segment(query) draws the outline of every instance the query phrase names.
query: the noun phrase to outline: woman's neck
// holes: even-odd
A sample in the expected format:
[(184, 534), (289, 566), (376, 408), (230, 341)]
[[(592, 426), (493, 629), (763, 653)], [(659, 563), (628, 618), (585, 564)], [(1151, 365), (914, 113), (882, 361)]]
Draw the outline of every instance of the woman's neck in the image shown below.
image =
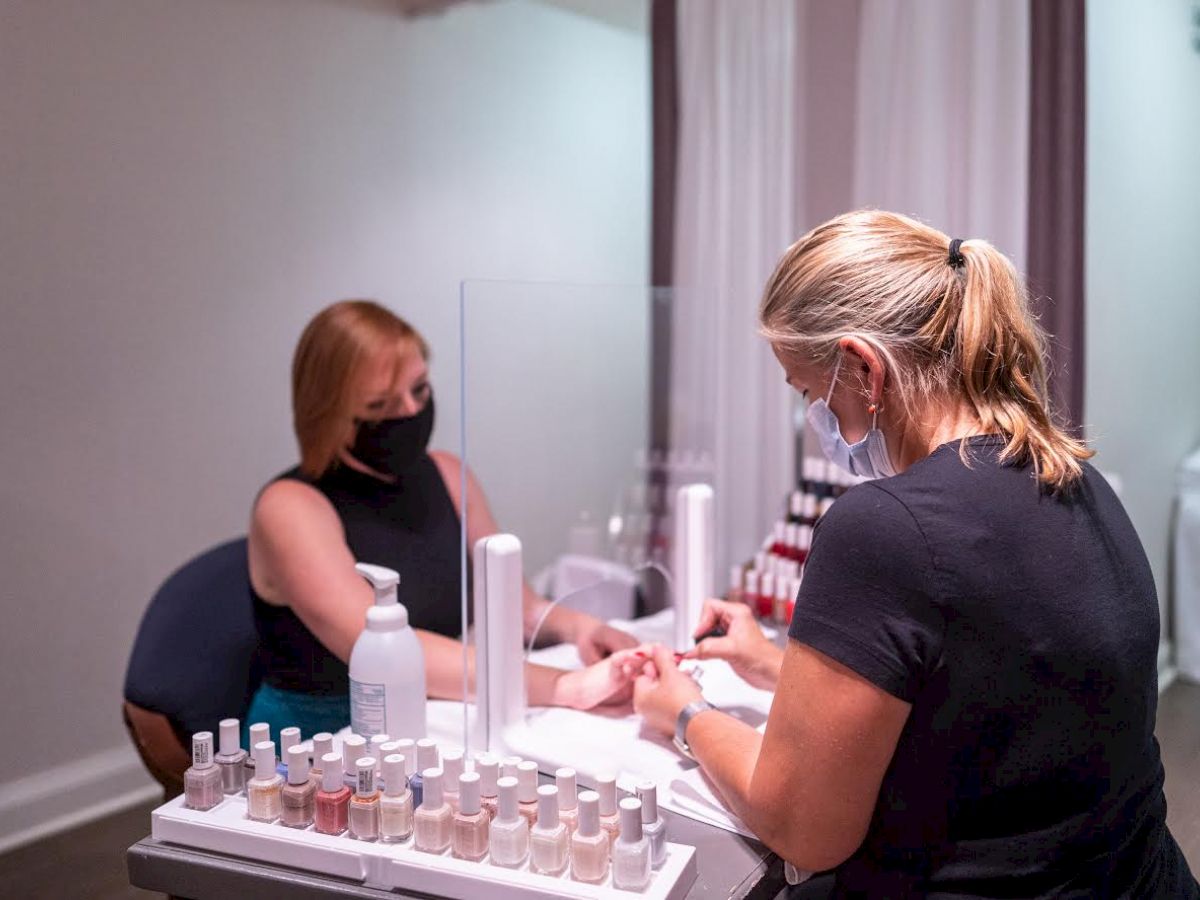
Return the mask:
[(972, 436), (986, 433), (970, 405), (964, 401), (935, 404), (925, 410), (919, 419), (913, 419), (898, 428), (899, 440), (895, 450), (891, 452), (898, 471), (902, 471), (929, 455), (938, 447), (949, 442)]
[(339, 461), (346, 467), (385, 483), (390, 484), (395, 484), (397, 479), (393, 476), (376, 471), (360, 461), (351, 454), (346, 449), (342, 449), (338, 455)]

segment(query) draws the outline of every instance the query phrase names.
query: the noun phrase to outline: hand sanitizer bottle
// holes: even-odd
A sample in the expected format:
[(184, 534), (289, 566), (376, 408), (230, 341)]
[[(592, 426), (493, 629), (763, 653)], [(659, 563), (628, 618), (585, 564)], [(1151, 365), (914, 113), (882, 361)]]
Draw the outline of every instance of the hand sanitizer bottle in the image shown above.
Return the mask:
[(394, 571), (376, 566), (358, 563), (355, 570), (370, 582), (375, 592), (375, 605), (367, 611), (366, 626), (354, 645), (349, 661), (351, 724), (353, 733), (367, 737), (383, 734), (396, 738), (423, 738), (426, 732), (425, 706), (426, 702), (425, 673), (421, 644), (408, 623), (407, 609), (396, 600), (400, 576)]

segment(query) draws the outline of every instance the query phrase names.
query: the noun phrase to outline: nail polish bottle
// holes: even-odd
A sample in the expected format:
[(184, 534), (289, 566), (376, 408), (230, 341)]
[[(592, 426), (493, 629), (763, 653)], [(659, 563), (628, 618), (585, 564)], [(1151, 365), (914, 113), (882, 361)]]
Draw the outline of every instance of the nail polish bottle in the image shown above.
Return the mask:
[(743, 583), (743, 572), (741, 564), (734, 564), (730, 570), (729, 589), (727, 595), (728, 602), (735, 603), (744, 601), (744, 596), (742, 587)]
[(301, 734), (299, 727), (290, 726), (280, 730), (280, 743), (277, 764), (277, 772), (287, 780), (287, 767), (289, 760), (289, 751), (291, 747), (300, 742)]
[(791, 578), (782, 574), (776, 578), (773, 606), (773, 618), (776, 624), (787, 625), (790, 621), (787, 611), (789, 602), (792, 598), (789, 593)]
[(611, 844), (618, 837), (622, 824), (617, 805), (615, 776), (607, 773), (596, 777), (597, 793), (599, 797), (600, 828), (608, 834)]
[(240, 745), (240, 723), (238, 719), (224, 719), (219, 722), (219, 751), (214, 759), (221, 771), (224, 794), (235, 794), (243, 790), (245, 785), (247, 752)]
[(460, 750), (448, 750), (442, 754), (443, 786), (444, 801), (451, 807), (452, 812), (457, 812), (460, 804), (459, 789), (459, 778), (465, 772), (464, 753)]
[(369, 756), (365, 756), (356, 761), (356, 790), (349, 803), (349, 830), (351, 837), (365, 841), (374, 841), (378, 839), (380, 830), (380, 796), (375, 784), (375, 759)]
[(370, 756), (376, 760), (376, 778), (377, 786), (382, 776), (382, 759), (389, 754), (382, 749), (384, 745), (390, 743), (390, 738), (385, 734), (375, 735), (370, 737), (364, 756)]
[(325, 755), (333, 752), (333, 735), (328, 732), (322, 732), (314, 735), (312, 739), (313, 748), (312, 755), (312, 763), (310, 767), (310, 776), (319, 787), (322, 783), (323, 769), (323, 759)]
[(537, 764), (532, 761), (522, 761), (517, 768), (519, 810), (531, 827), (536, 822), (538, 810), (537, 790), (538, 786), (538, 775)]
[(339, 754), (331, 752), (322, 756), (322, 785), (315, 798), (315, 830), (323, 834), (338, 835), (347, 830), (349, 803), (352, 791), (344, 784), (342, 759)]
[(501, 764), (500, 777), (518, 778), (518, 766), (522, 761), (521, 757), (517, 756), (509, 756), (501, 759)]
[(518, 784), (517, 778), (506, 776), (498, 779), (498, 811), (489, 828), (491, 859), (494, 864), (510, 868), (517, 868), (523, 864), (529, 853), (529, 822), (519, 813)]
[(403, 754), (390, 754), (383, 760), (383, 769), (385, 785), (384, 792), (380, 799), (380, 833), (383, 841), (393, 843), (405, 840), (413, 833), (413, 799), (405, 769), (406, 761)]
[(482, 859), (487, 854), (490, 818), (482, 808), (480, 802), (480, 775), (476, 771), (459, 775), (459, 809), (454, 813), (452, 828), (452, 852), (455, 857), (475, 861)]
[(759, 594), (759, 588), (760, 570), (757, 568), (747, 572), (745, 576), (745, 585), (743, 597), (744, 601), (757, 616), (758, 613), (760, 599)]
[(273, 822), (281, 816), (281, 799), (283, 780), (276, 771), (275, 744), (270, 741), (263, 741), (253, 746), (256, 763), (256, 775), (246, 784), (247, 802), (247, 814), (250, 819), (263, 822)]
[(188, 807), (199, 810), (208, 810), (217, 805), (224, 797), (222, 769), (213, 761), (213, 734), (206, 731), (193, 734), (192, 755), (192, 765), (184, 772), (184, 786), (185, 800)]
[(607, 833), (600, 828), (599, 795), (592, 791), (585, 791), (578, 794), (579, 821), (577, 830), (571, 835), (570, 860), (572, 879), (587, 883), (600, 883), (608, 874), (610, 841)]
[(475, 768), (480, 777), (481, 806), (488, 815), (490, 820), (495, 818), (498, 808), (498, 789), (497, 784), (500, 766), (499, 761), (496, 757), (486, 753), (476, 755)]
[(440, 757), (435, 740), (424, 738), (416, 741), (416, 772), (410, 776), (410, 788), (413, 792), (415, 807), (420, 808), (423, 804), (423, 773), (428, 769), (440, 768)]
[(642, 813), (640, 801), (634, 798), (626, 798), (620, 801), (621, 832), (612, 847), (613, 886), (619, 889), (635, 891), (642, 891), (649, 883), (651, 872), (651, 856), (649, 843), (642, 833)]
[(256, 777), (257, 772), (257, 763), (254, 751), (258, 743), (270, 741), (270, 729), (269, 724), (260, 722), (250, 725), (248, 730), (249, 740), (247, 747), (248, 753), (246, 765), (245, 783)]
[(539, 814), (537, 822), (530, 831), (530, 852), (531, 866), (534, 871), (550, 875), (559, 875), (567, 866), (570, 843), (568, 828), (559, 820), (558, 788), (553, 785), (542, 785), (537, 789)]
[(641, 811), (642, 831), (649, 843), (652, 867), (658, 869), (666, 860), (666, 824), (659, 812), (657, 804), (657, 789), (654, 783), (646, 782), (638, 785), (636, 789), (638, 798), (642, 805)]
[(438, 854), (444, 853), (451, 843), (451, 835), (453, 814), (443, 798), (443, 771), (439, 768), (428, 768), (421, 773), (423, 788), (422, 804), (414, 811), (414, 845), (418, 850)]
[(768, 620), (773, 617), (774, 606), (775, 576), (772, 571), (762, 575), (760, 581), (758, 613), (759, 618)]
[(576, 830), (578, 823), (577, 789), (576, 772), (573, 768), (563, 767), (556, 770), (555, 777), (558, 794), (558, 809), (559, 819), (566, 827), (569, 833)]
[(317, 785), (310, 776), (310, 767), (307, 751), (295, 744), (288, 748), (287, 772), (287, 782), (282, 789), (281, 798), (281, 817), (283, 825), (295, 828), (305, 828), (312, 824), (315, 814), (315, 800)]
[(367, 755), (366, 748), (366, 739), (360, 735), (350, 734), (342, 741), (342, 760), (343, 778), (345, 785), (353, 791), (357, 788), (357, 760)]

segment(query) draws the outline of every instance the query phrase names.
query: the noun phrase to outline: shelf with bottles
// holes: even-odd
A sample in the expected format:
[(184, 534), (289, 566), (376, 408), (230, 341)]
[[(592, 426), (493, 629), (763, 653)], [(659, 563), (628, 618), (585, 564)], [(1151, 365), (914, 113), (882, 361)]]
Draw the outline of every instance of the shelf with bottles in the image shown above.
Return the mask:
[(805, 457), (802, 463), (802, 475), (798, 487), (790, 492), (784, 505), (786, 515), (777, 521), (752, 560), (732, 566), (727, 599), (747, 603), (762, 621), (785, 626), (791, 621), (812, 541), (813, 529), (835, 501), (849, 489), (865, 480), (849, 474), (825, 460)]
[(708, 451), (685, 448), (678, 450), (639, 450), (635, 456), (633, 477), (630, 482), (619, 492), (609, 524), (608, 534), (612, 560), (636, 570), (647, 565), (668, 566), (671, 558), (675, 500), (678, 489), (684, 485), (698, 482), (712, 483), (714, 472), (712, 456)]
[[(348, 737), (336, 753), (329, 733), (314, 735), (310, 748), (299, 741), (298, 729), (284, 729), (289, 741), (283, 760), (276, 756), (274, 741), (258, 740), (250, 756), (237, 745), (237, 719), (221, 722), (221, 752), (213, 754), (213, 734), (204, 731), (193, 736), (193, 765), (185, 775), (185, 793), (152, 812), (152, 837), (162, 841), (399, 889), (459, 898), (577, 897), (588, 900), (635, 895), (665, 900), (684, 897), (696, 877), (695, 848), (668, 842), (654, 784), (638, 785), (637, 796), (618, 800), (614, 777), (597, 778), (596, 791), (577, 791), (574, 769), (558, 768), (553, 784), (538, 785), (537, 764), (517, 758), (478, 754), (469, 761), (458, 748), (441, 748), (430, 739), (391, 741), (384, 735)], [(261, 724), (252, 727), (257, 738), (270, 735)]]

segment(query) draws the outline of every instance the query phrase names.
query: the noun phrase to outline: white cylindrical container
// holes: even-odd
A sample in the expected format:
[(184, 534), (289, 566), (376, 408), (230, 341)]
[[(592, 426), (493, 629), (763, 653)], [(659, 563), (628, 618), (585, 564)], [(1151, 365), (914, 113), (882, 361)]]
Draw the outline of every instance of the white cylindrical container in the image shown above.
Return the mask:
[(425, 673), (422, 647), (408, 621), (407, 609), (397, 601), (398, 573), (381, 567), (358, 563), (355, 570), (370, 582), (375, 592), (375, 605), (367, 611), (366, 626), (354, 644), (349, 661), (351, 724), (354, 733), (368, 737), (384, 733), (397, 738), (423, 738), (426, 732), (425, 706), (426, 702)]

